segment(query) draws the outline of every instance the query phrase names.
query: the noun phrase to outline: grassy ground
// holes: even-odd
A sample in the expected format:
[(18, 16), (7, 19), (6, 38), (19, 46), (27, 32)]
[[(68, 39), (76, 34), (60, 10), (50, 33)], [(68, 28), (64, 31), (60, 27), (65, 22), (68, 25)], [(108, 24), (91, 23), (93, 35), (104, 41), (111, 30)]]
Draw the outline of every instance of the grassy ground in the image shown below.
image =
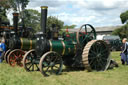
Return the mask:
[(120, 60), (119, 52), (112, 52), (112, 58), (114, 58), (119, 64), (119, 68), (114, 68), (114, 69), (103, 72), (95, 72), (79, 71), (72, 71), (66, 72), (66, 71), (62, 73), (63, 74), (58, 76), (54, 75), (53, 75), (49, 77), (43, 77), (40, 72), (26, 72), (23, 68), (17, 67), (10, 67), (8, 64), (4, 63), (0, 64), (0, 85), (128, 85), (128, 66), (122, 66)]

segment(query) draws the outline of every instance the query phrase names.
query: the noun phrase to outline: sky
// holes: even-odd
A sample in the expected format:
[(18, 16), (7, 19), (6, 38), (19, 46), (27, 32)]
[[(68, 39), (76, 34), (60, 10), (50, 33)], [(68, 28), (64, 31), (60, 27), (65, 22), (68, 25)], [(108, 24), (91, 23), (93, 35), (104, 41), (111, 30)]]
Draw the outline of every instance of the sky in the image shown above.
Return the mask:
[(48, 6), (48, 16), (55, 16), (59, 19), (63, 21), (65, 25), (70, 25), (74, 24), (78, 26), (77, 27), (81, 26), (83, 24), (90, 24), (97, 27), (108, 26), (112, 26), (121, 25), (120, 16), (121, 13), (126, 11), (127, 9), (128, 11), (128, 0), (30, 0), (29, 5), (28, 3), (27, 9), (34, 9), (39, 11), (40, 13), (40, 6)]

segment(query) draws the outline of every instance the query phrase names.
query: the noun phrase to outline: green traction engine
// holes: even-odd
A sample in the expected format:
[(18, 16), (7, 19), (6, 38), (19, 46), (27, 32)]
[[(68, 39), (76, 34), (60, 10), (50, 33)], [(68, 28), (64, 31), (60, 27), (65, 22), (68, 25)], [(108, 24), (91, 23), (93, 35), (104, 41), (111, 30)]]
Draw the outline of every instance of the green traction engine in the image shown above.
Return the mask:
[(29, 35), (26, 31), (22, 32), (23, 31), (23, 27), (22, 26), (22, 31), (19, 30), (18, 23), (18, 15), (20, 14), (16, 13), (13, 13), (13, 23), (14, 31), (13, 29), (10, 33), (10, 35), (9, 39), (5, 39), (6, 42), (7, 40), (6, 46), (7, 44), (8, 50), (5, 52), (4, 57), (4, 58), (8, 64), (9, 63), (11, 66), (15, 66), (17, 65), (22, 67), (23, 65), (22, 60), (25, 53), (27, 51), (31, 49), (34, 49), (35, 47), (35, 45), (36, 39), (30, 38), (28, 38), (28, 34)]
[(23, 65), (22, 60), (25, 53), (27, 51), (31, 49), (35, 48), (35, 44), (36, 40), (28, 39), (29, 38), (16, 37), (12, 37), (9, 41), (9, 50), (7, 51), (5, 56), (7, 57), (7, 62), (12, 66), (17, 66), (15, 65), (22, 67)]
[(89, 24), (85, 24), (80, 27), (77, 32), (73, 33), (66, 33), (61, 36), (58, 37), (58, 35), (56, 31), (54, 30), (52, 30), (52, 32), (47, 33), (46, 25), (47, 17), (47, 6), (42, 6), (41, 9), (41, 30), (38, 34), (35, 46), (35, 49), (33, 49), (25, 53), (27, 54), (24, 55), (23, 62), (24, 68), (28, 71), (33, 71), (40, 70), (40, 71), (44, 76), (48, 76), (52, 74), (60, 74), (62, 71), (63, 64), (64, 65), (69, 68), (86, 69), (89, 71), (94, 70), (98, 71), (102, 71), (106, 70), (109, 64), (110, 59), (109, 58), (110, 51), (107, 45), (104, 41), (98, 40), (96, 40), (96, 33), (94, 27)]

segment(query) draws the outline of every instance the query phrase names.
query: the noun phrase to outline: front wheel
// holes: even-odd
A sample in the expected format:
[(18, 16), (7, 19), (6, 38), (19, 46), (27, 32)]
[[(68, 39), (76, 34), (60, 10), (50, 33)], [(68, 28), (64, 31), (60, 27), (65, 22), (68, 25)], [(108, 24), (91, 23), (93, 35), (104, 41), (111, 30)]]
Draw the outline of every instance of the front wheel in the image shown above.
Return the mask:
[(26, 52), (20, 49), (16, 49), (11, 51), (10, 52), (8, 55), (8, 62), (12, 67), (13, 65), (13, 67), (17, 65), (18, 66), (22, 67), (23, 66), (22, 61), (23, 57), (25, 53)]
[(6, 51), (4, 55), (4, 59), (6, 62), (7, 64), (8, 62), (8, 56), (11, 50), (10, 49)]
[(50, 76), (50, 74), (56, 74), (57, 75), (61, 73), (63, 64), (62, 57), (57, 53), (52, 51), (48, 51), (50, 52), (47, 52), (41, 57), (39, 65), (40, 71), (44, 76)]
[(31, 50), (27, 52), (26, 53), (24, 56), (23, 61), (23, 65), (26, 71), (38, 71), (39, 70), (38, 65), (38, 63), (36, 63), (37, 59), (36, 54), (34, 49)]

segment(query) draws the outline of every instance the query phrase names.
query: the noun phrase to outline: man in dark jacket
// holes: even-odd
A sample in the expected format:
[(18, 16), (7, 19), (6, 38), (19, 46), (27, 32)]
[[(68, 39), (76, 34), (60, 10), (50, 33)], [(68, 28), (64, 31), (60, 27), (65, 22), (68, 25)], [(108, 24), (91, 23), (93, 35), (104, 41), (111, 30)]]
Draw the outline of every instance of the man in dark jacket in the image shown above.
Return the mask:
[(128, 66), (128, 45), (127, 38), (124, 38), (122, 41), (123, 44), (122, 49), (121, 56), (121, 60), (123, 65), (124, 65), (126, 61)]

